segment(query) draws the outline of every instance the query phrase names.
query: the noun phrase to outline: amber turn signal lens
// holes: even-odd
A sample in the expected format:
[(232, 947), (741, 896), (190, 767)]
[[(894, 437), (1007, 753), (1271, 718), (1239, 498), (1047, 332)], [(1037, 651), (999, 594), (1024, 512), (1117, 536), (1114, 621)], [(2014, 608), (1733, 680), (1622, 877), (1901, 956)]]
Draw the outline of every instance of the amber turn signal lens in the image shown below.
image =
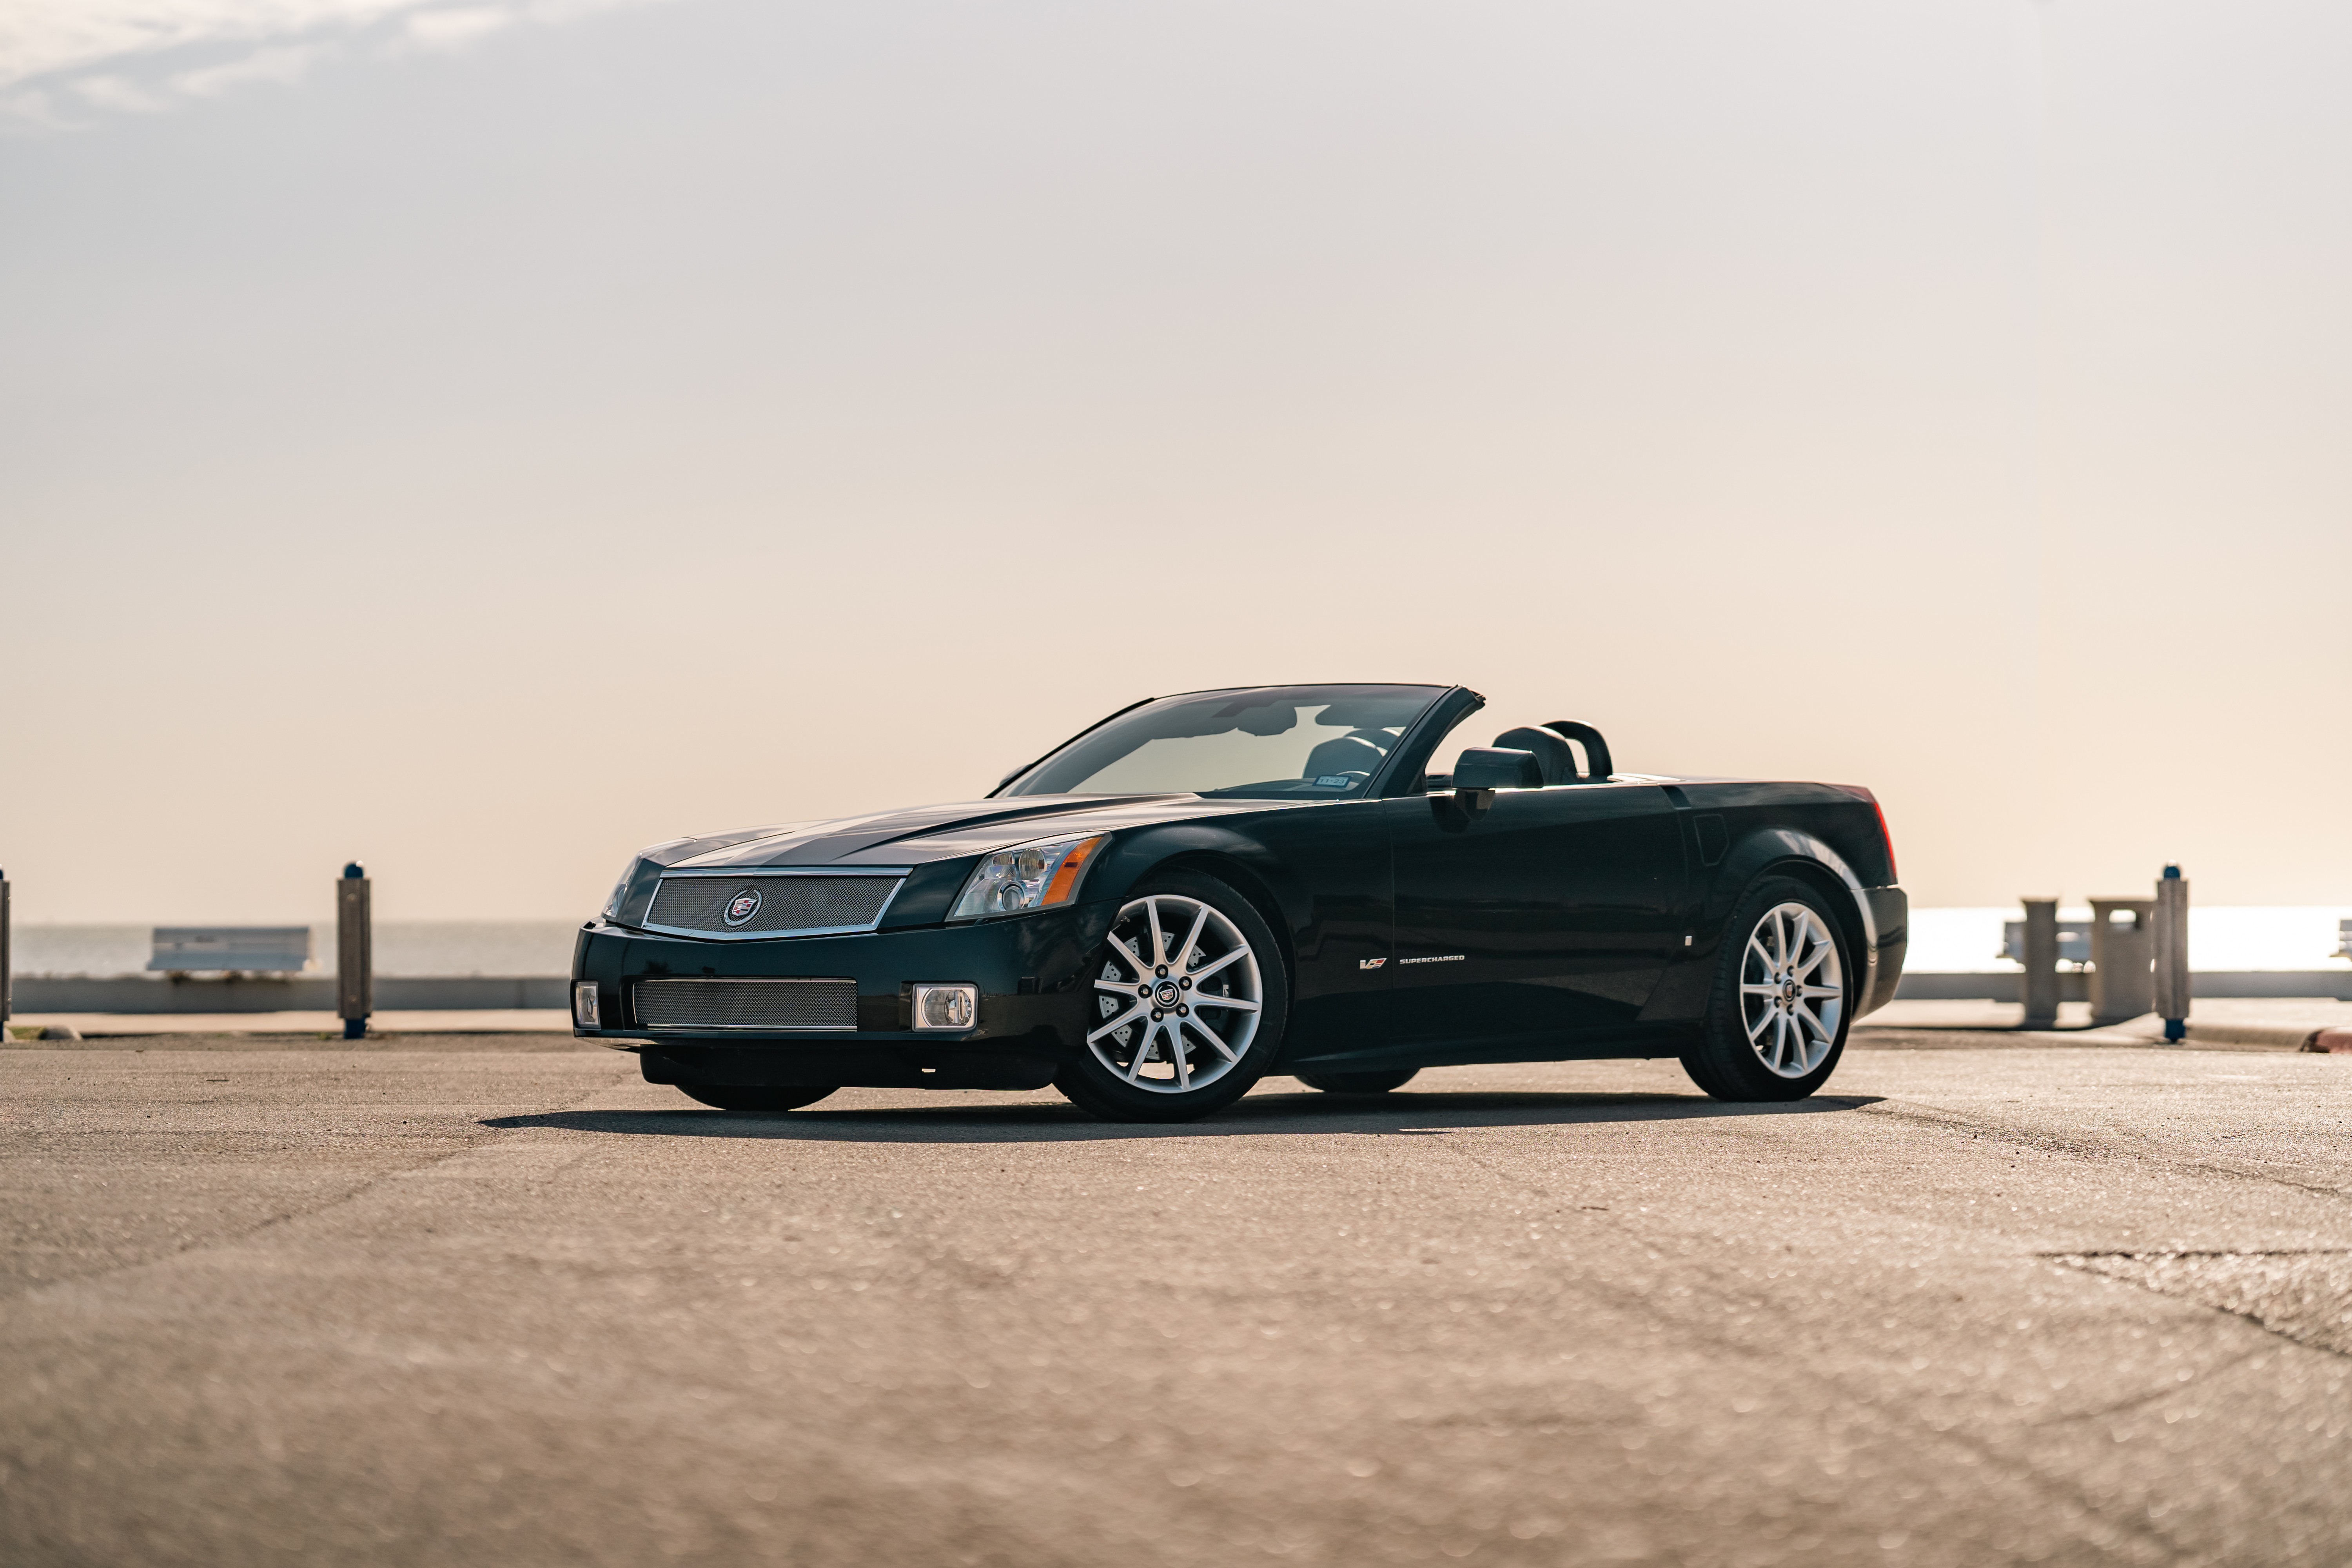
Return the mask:
[(1048, 883), (1041, 900), (1041, 906), (1052, 906), (1066, 902), (1074, 896), (1087, 865), (1107, 840), (1107, 836), (1099, 836), (1078, 842), (1066, 855)]

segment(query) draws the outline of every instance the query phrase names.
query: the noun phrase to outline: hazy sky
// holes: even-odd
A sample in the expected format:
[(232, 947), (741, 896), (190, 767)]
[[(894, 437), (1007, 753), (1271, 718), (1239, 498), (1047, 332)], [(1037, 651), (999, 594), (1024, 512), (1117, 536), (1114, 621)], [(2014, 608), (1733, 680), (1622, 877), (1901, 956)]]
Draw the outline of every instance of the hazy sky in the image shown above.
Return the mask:
[(8, 0), (0, 31), (0, 846), (24, 921), (322, 916), (341, 861), (365, 858), (387, 918), (584, 915), (635, 846), (684, 832), (974, 795), (1076, 728), (1144, 694), (1268, 679), (1462, 679), (1491, 695), (1492, 727), (1567, 716), (1602, 726), (1623, 768), (1819, 777), (1879, 790), (1915, 901), (1953, 905), (2135, 889), (2178, 857), (2206, 902), (2352, 902), (2352, 8), (2337, 4), (2017, 3), (991, 4), (325, 0)]

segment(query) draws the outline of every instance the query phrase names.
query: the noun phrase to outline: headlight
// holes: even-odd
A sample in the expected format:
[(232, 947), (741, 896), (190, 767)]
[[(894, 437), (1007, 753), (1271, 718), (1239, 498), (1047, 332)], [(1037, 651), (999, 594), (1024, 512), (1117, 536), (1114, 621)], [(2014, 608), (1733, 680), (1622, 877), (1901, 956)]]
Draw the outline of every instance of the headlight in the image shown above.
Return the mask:
[(992, 854), (974, 869), (948, 919), (957, 921), (1014, 913), (1066, 904), (1074, 900), (1086, 871), (1108, 840), (1108, 834), (1085, 837), (1039, 842)]
[(621, 874), (603, 910), (603, 918), (608, 921), (617, 919), (624, 900), (627, 894), (638, 858), (633, 858)]

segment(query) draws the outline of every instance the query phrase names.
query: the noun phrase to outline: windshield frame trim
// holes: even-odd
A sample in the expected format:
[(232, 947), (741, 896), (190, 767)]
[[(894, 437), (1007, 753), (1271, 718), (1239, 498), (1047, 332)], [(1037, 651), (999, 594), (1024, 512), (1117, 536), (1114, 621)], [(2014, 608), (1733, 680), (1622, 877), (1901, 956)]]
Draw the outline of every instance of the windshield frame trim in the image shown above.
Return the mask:
[(1355, 798), (1378, 799), (1407, 797), (1416, 793), (1411, 786), (1425, 771), (1427, 763), (1445, 738), (1472, 714), (1486, 707), (1486, 697), (1465, 687), (1455, 684), (1441, 693), (1401, 740), (1374, 778), (1369, 781), (1363, 795)]
[[(1138, 700), (1105, 717), (1069, 737), (1036, 758), (1010, 773), (982, 798), (995, 799), (1013, 784), (1034, 772), (1045, 763), (1079, 740), (1119, 718), (1142, 707), (1162, 700), (1160, 696), (1151, 696)], [(1185, 693), (1166, 695), (1191, 695)]]

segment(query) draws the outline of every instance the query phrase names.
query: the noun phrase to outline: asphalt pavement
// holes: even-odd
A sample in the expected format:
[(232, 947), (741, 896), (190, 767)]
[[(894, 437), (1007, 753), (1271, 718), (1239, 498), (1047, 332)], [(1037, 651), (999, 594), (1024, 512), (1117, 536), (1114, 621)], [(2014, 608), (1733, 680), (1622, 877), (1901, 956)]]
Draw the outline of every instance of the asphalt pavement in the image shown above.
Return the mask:
[(2315, 1563), (2352, 1558), (2352, 1058), (1876, 1032), (1816, 1100), (1791, 1108), (1714, 1105), (1666, 1061), (1446, 1069), (1381, 1102), (1345, 1101), (1273, 1079), (1219, 1119), (1175, 1129), (1093, 1124), (1054, 1097), (854, 1090), (781, 1119), (727, 1115), (639, 1081), (631, 1058), (488, 1037), (255, 1047), (0, 1050), (0, 1563), (1101, 1564), (1305, 1563)]

